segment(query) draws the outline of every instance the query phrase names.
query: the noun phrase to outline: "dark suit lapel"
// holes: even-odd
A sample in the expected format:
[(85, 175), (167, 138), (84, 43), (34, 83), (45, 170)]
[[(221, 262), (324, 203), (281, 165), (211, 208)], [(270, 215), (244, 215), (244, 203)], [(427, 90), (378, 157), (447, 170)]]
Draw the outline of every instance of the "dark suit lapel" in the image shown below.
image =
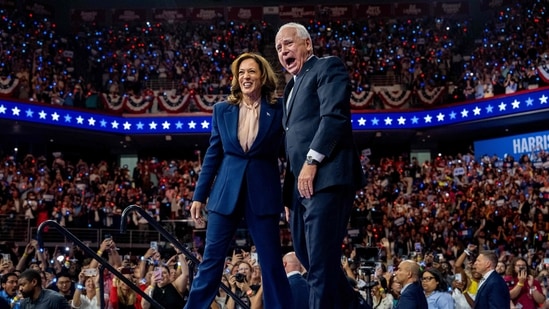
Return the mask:
[(238, 139), (238, 129), (239, 109), (239, 105), (228, 104), (227, 108), (223, 114), (224, 122), (224, 129), (229, 141), (234, 147), (238, 149), (242, 149)]
[[(286, 112), (286, 116), (290, 117), (289, 116), (291, 113), (293, 105), (295, 101), (295, 99), (298, 95), (299, 91), (299, 88), (302, 82), (306, 75), (319, 58), (315, 56), (312, 57), (306, 62), (298, 75), (297, 75), (295, 83), (293, 87), (292, 95), (289, 102), (288, 103), (288, 108)], [(287, 96), (284, 97), (287, 98)]]
[(253, 150), (260, 145), (263, 139), (267, 136), (274, 121), (275, 117), (275, 113), (277, 112), (273, 107), (273, 106), (263, 99), (261, 102), (261, 106), (259, 118), (259, 124), (258, 133), (254, 142), (250, 148), (250, 152)]

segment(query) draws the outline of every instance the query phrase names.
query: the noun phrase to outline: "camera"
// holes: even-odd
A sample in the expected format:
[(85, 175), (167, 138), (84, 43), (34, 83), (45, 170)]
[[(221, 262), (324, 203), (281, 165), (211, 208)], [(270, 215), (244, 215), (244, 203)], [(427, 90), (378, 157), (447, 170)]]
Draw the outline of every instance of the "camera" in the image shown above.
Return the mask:
[(235, 273), (235, 279), (236, 281), (241, 283), (245, 281), (246, 276), (245, 275), (241, 273), (237, 273), (236, 275)]

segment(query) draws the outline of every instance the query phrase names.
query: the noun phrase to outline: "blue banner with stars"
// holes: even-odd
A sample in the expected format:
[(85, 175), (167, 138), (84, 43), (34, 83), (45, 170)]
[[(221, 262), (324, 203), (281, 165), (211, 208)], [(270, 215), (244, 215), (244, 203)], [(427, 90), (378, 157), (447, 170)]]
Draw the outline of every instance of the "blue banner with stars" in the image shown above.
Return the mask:
[[(0, 101), (0, 119), (5, 119), (30, 122), (47, 125), (129, 135), (150, 134), (169, 134), (210, 133), (211, 115), (197, 114), (174, 115), (156, 114), (128, 115), (111, 115), (85, 110), (79, 110), (40, 104), (15, 101), (5, 99)], [(473, 101), (462, 104), (455, 104), (431, 109), (415, 110), (389, 110), (353, 112), (351, 119), (353, 130), (358, 131), (402, 129), (422, 129), (496, 118), (548, 110), (549, 88), (534, 90), (521, 92), (517, 94)]]

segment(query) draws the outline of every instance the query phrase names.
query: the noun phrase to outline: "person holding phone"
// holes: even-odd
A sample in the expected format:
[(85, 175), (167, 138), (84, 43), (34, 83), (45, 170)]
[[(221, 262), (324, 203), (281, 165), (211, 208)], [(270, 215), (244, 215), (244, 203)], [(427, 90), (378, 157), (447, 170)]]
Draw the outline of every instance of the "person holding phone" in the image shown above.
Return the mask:
[(283, 135), (282, 124), (282, 106), (275, 96), (277, 81), (276, 75), (268, 61), (262, 56), (252, 53), (243, 53), (231, 64), (231, 71), (234, 77), (231, 83), (231, 92), (226, 102), (216, 103), (213, 108), (210, 142), (197, 183), (190, 212), (195, 224), (204, 224), (204, 212), (208, 211), (205, 252), (196, 277), (193, 281), (186, 309), (209, 308), (218, 290), (228, 250), (236, 230), (244, 219), (256, 247), (262, 270), (267, 274), (262, 284), (265, 309), (281, 309), (290, 308), (291, 292), (282, 264), (281, 257), (279, 219), (283, 209), (282, 204), (278, 159)]
[(511, 299), (515, 305), (521, 304), (523, 309), (533, 309), (538, 307), (545, 302), (545, 295), (543, 294), (541, 285), (529, 272), (530, 269), (526, 260), (520, 257), (515, 259), (511, 262), (512, 276), (510, 277), (506, 277), (509, 287), (509, 291)]
[(96, 268), (85, 268), (78, 274), (78, 282), (72, 299), (70, 303), (73, 308), (80, 309), (100, 309), (101, 303), (101, 296), (99, 288), (99, 278)]
[[(178, 267), (178, 274), (174, 281), (170, 274), (170, 268), (166, 265), (160, 265), (155, 267), (151, 280), (151, 284), (145, 291), (145, 293), (149, 294), (151, 297), (165, 308), (180, 308), (185, 304), (185, 300), (184, 296), (187, 291), (187, 286), (189, 278), (189, 272), (184, 255), (178, 254), (178, 260), (180, 267)], [(142, 299), (141, 304), (143, 309), (147, 309), (152, 308), (150, 303), (146, 300)]]

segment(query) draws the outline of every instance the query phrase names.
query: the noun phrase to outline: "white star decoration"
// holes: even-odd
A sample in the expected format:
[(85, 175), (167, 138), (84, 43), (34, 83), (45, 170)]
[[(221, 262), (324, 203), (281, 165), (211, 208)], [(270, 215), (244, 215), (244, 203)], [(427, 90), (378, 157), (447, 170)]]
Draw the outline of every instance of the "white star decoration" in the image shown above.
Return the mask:
[(168, 130), (170, 127), (170, 123), (168, 121), (164, 121), (162, 124), (162, 128), (165, 130)]
[(150, 130), (156, 130), (157, 125), (153, 120), (150, 124), (149, 122), (149, 126)]
[(506, 104), (503, 102), (501, 102), (499, 106), (499, 111), (505, 111), (506, 109)]
[(386, 126), (387, 125), (391, 125), (392, 123), (392, 119), (389, 117), (388, 117), (384, 120)]
[(39, 113), (39, 118), (42, 119), (46, 119), (47, 113), (45, 113), (42, 109)]
[(12, 115), (15, 116), (19, 116), (20, 110), (18, 107), (14, 107), (13, 109), (12, 107)]
[(83, 117), (79, 115), (76, 119), (78, 125), (79, 124), (83, 124), (84, 119)]
[(207, 129), (209, 126), (209, 122), (205, 120), (200, 124), (202, 125), (202, 129)]
[(468, 117), (468, 112), (469, 112), (468, 110), (464, 108), (461, 112), (461, 117), (464, 118)]
[(547, 102), (548, 97), (544, 96), (546, 95), (544, 93), (540, 98), (540, 104), (546, 104)]
[(196, 123), (193, 121), (191, 121), (188, 123), (189, 129), (195, 129), (196, 127)]
[(51, 115), (53, 121), (58, 121), (60, 116), (61, 115), (57, 114), (57, 112), (55, 112), (52, 114)]
[(473, 115), (476, 116), (480, 115), (481, 111), (481, 110), (477, 105), (473, 110)]
[(5, 114), (6, 110), (6, 107), (4, 105), (0, 105), (0, 114)]
[(366, 119), (363, 117), (362, 117), (358, 119), (359, 126), (364, 126), (366, 123)]
[(91, 116), (88, 120), (89, 127), (90, 126), (95, 126), (95, 124), (96, 120), (92, 117)]
[(426, 115), (424, 118), (425, 123), (431, 123), (432, 117), (430, 115)]
[(515, 99), (511, 104), (512, 104), (512, 108), (514, 109), (518, 109), (520, 107), (520, 103), (519, 101)]
[(127, 121), (123, 123), (123, 129), (126, 130), (130, 130), (131, 128), (131, 123), (130, 123)]
[(117, 129), (119, 124), (119, 123), (115, 120), (111, 122), (111, 125), (113, 129)]
[(405, 125), (406, 120), (407, 119), (402, 116), (400, 116), (397, 120), (399, 125)]
[(444, 119), (445, 115), (441, 113), (440, 113), (435, 117), (437, 117), (437, 121), (439, 122), (444, 121)]

